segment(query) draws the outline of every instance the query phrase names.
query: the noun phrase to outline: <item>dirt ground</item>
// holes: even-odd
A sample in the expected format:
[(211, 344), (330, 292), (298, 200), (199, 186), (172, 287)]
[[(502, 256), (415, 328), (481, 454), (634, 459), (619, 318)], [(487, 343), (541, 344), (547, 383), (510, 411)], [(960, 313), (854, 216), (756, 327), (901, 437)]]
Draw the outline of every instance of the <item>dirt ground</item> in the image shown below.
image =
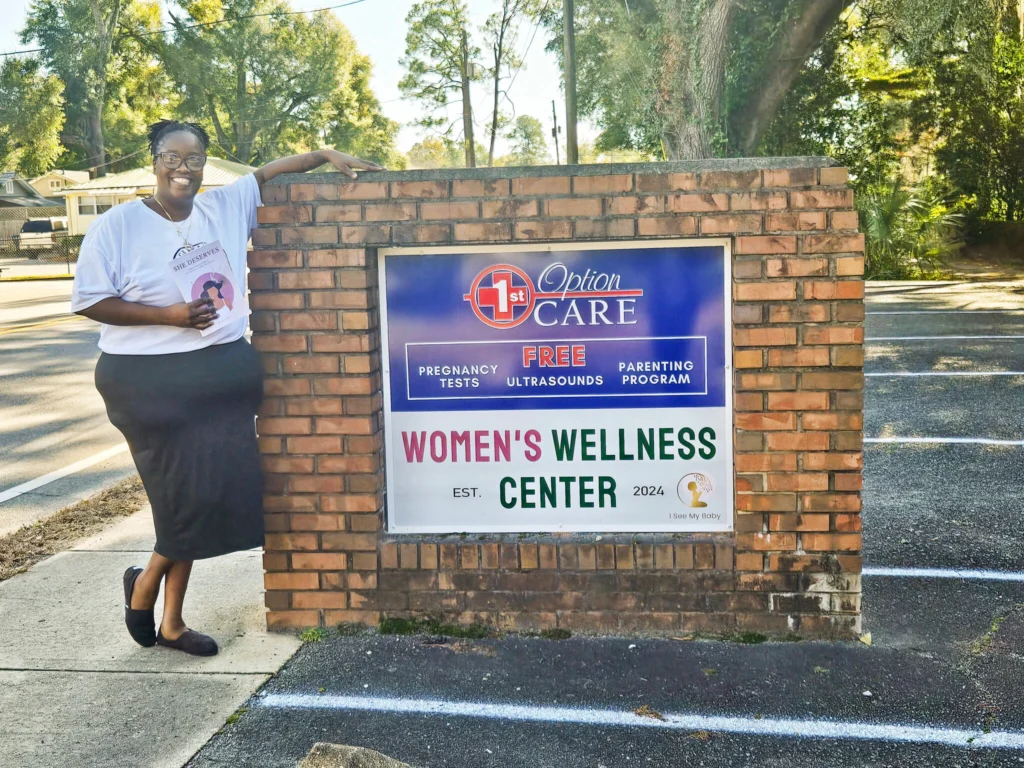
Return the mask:
[(69, 548), (78, 541), (99, 532), (112, 523), (141, 509), (148, 501), (140, 479), (136, 475), (97, 495), (62, 510), (50, 517), (0, 538), (0, 582), (24, 571), (45, 558)]
[(987, 246), (968, 246), (945, 266), (952, 273), (953, 279), (980, 281), (1012, 280), (1024, 277), (1024, 250), (1011, 251), (1007, 249)]

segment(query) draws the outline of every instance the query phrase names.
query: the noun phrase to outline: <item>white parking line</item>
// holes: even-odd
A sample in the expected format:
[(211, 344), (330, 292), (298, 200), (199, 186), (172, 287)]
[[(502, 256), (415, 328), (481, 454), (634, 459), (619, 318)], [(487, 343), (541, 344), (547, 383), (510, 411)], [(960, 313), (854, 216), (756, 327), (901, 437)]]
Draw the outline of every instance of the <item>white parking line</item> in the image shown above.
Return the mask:
[(930, 568), (873, 567), (865, 566), (861, 572), (861, 576), (874, 577), (918, 578), (943, 579), (996, 581), (1024, 583), (1024, 572), (985, 570), (967, 569), (969, 570)]
[(945, 745), (966, 748), (1024, 749), (1024, 731), (994, 731), (986, 734), (980, 730), (904, 724), (888, 724), (851, 721), (819, 720), (661, 713), (662, 719), (641, 716), (632, 712), (607, 709), (584, 709), (463, 701), (334, 695), (268, 694), (260, 699), (260, 706), (285, 709), (356, 711), (401, 714), (455, 716), (511, 721), (605, 726), (638, 727), (676, 731), (702, 731), (776, 737), (842, 739)]
[(997, 340), (1002, 341), (1019, 340), (1024, 339), (1024, 335), (934, 335), (932, 336), (900, 336), (878, 337), (866, 337), (865, 342), (890, 341), (914, 341), (923, 340), (930, 341), (953, 340)]
[(0, 504), (4, 503), (38, 488), (90, 467), (129, 450), (128, 445), (124, 443), (93, 455), (68, 466), (9, 489), (0, 493)]
[(924, 372), (865, 372), (863, 376), (870, 377), (929, 377), (948, 376), (971, 377), (994, 376), (1024, 376), (1024, 371), (928, 371)]
[(883, 444), (967, 444), (1009, 446), (1024, 446), (1024, 440), (1010, 440), (968, 437), (877, 437), (873, 438), (864, 438), (864, 443)]

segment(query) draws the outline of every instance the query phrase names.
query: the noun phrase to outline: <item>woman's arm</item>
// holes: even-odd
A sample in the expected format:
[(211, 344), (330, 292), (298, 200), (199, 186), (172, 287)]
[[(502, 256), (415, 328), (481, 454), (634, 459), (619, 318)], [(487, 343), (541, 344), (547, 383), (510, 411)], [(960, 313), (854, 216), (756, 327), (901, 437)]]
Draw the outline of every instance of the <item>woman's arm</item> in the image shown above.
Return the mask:
[(380, 166), (371, 162), (361, 160), (333, 149), (326, 149), (319, 151), (285, 157), (270, 162), (257, 170), (255, 176), (260, 186), (276, 176), (285, 173), (302, 173), (328, 163), (332, 164), (336, 169), (354, 179), (358, 170), (385, 170)]
[(203, 330), (211, 325), (218, 315), (210, 298), (202, 298), (190, 303), (182, 303), (164, 307), (157, 307), (128, 302), (116, 297), (110, 297), (102, 300), (91, 306), (75, 313), (106, 325), (129, 326), (163, 325)]

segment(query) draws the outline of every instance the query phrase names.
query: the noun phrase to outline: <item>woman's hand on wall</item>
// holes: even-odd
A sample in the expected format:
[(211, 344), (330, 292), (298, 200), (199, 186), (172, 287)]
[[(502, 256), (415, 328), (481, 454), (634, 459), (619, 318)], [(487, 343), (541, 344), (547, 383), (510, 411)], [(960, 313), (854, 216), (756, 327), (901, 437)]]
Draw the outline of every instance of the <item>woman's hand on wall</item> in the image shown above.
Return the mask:
[(356, 171), (361, 170), (377, 171), (384, 170), (384, 168), (372, 162), (359, 159), (350, 155), (345, 154), (333, 149), (326, 149), (324, 152), (325, 159), (339, 171), (354, 179), (357, 177)]

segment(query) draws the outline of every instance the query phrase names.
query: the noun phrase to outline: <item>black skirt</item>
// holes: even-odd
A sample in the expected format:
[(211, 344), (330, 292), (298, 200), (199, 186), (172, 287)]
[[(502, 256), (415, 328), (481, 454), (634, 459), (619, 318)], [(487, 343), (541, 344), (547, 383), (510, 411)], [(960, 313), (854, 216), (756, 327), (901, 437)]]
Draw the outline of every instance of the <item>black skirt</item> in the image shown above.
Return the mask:
[(161, 355), (101, 355), (96, 370), (96, 386), (103, 398), (110, 421), (125, 437), (152, 506), (156, 533), (155, 552), (173, 560), (204, 559), (264, 545), (261, 468), (254, 420), (263, 395), (263, 372), (259, 355), (243, 338), (233, 342), (184, 353)]

